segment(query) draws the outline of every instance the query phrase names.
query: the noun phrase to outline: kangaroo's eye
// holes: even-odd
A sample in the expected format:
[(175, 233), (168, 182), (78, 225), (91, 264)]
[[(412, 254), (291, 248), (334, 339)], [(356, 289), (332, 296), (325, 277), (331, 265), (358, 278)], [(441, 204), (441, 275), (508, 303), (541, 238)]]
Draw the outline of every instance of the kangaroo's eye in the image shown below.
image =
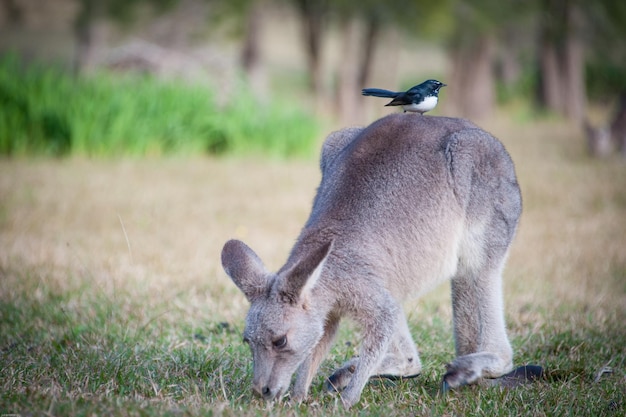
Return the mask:
[(284, 348), (287, 344), (287, 338), (286, 336), (282, 336), (272, 341), (272, 343), (273, 347), (279, 349)]

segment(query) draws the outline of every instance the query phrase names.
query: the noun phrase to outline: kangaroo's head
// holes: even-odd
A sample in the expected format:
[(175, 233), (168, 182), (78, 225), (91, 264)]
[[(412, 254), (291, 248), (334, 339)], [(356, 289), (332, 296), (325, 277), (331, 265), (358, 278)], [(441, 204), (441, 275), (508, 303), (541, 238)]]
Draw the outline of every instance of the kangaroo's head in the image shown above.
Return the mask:
[(288, 389), (294, 372), (309, 356), (323, 335), (325, 320), (324, 314), (316, 310), (313, 293), (331, 246), (330, 242), (320, 246), (293, 262), (289, 262), (278, 274), (268, 272), (259, 257), (242, 241), (232, 240), (226, 243), (222, 251), (222, 263), (225, 271), (245, 295), (251, 305), (245, 322), (244, 340), (251, 348), (254, 368), (253, 387), (256, 392), (267, 400), (279, 399)]

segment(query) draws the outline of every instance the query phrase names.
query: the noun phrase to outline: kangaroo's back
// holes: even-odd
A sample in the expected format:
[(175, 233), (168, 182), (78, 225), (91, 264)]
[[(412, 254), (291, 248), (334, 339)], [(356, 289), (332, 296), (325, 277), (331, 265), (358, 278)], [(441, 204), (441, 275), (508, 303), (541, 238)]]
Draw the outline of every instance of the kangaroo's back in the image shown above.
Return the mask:
[[(463, 243), (471, 239), (477, 227), (484, 227), (500, 215), (503, 224), (489, 226), (508, 229), (502, 233), (495, 233), (501, 241), (499, 245), (507, 247), (514, 234), (521, 209), (521, 200), (512, 161), (499, 141), (467, 120), (441, 117), (417, 117), (411, 114), (394, 114), (381, 119), (363, 130), (353, 128), (333, 133), (324, 144), (321, 159), (322, 178), (309, 220), (303, 230), (301, 240), (306, 248), (308, 239), (331, 238), (335, 240), (335, 254), (353, 258), (353, 270), (357, 268), (356, 259), (377, 259), (376, 266), (385, 270), (389, 289), (399, 297), (420, 293), (456, 273), (460, 257), (479, 256), (463, 247)], [(415, 275), (426, 277), (416, 283)], [(299, 257), (296, 245), (293, 259)], [(373, 268), (367, 261), (366, 268)]]
[[(323, 176), (312, 212), (311, 220), (317, 220), (318, 211), (326, 214), (329, 220), (337, 214), (343, 220), (347, 217), (352, 218), (357, 212), (372, 221), (382, 218), (380, 209), (395, 210), (394, 218), (415, 210), (416, 206), (428, 210), (434, 200), (447, 199), (453, 196), (461, 209), (465, 209), (469, 203), (470, 191), (486, 187), (496, 191), (498, 183), (504, 181), (515, 185), (500, 192), (518, 194), (516, 178), (513, 164), (507, 152), (499, 141), (467, 120), (441, 117), (417, 117), (405, 114), (394, 114), (381, 119), (364, 129), (349, 128), (332, 134), (325, 142), (320, 163)], [(342, 216), (337, 211), (349, 212)], [(402, 206), (407, 209), (398, 211)]]

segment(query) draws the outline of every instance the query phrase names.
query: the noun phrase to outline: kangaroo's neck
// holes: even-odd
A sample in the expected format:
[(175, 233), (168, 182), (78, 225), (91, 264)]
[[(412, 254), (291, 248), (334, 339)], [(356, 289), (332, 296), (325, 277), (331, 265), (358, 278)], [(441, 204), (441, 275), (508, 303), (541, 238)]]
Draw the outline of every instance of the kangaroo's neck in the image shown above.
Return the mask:
[(278, 274), (290, 269), (303, 255), (308, 253), (312, 250), (321, 246), (327, 243), (335, 240), (338, 233), (337, 229), (332, 227), (314, 227), (307, 225), (302, 231), (291, 251), (287, 260), (282, 268), (278, 272)]

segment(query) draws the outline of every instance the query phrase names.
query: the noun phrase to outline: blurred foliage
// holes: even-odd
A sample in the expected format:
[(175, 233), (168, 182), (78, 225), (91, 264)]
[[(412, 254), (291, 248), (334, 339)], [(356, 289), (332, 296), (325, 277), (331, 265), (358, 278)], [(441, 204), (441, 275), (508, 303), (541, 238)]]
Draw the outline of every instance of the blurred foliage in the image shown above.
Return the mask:
[(145, 4), (153, 7), (156, 11), (163, 12), (172, 8), (179, 0), (80, 0), (80, 12), (76, 18), (76, 26), (89, 25), (93, 19), (101, 16), (105, 16), (125, 25), (132, 23), (136, 16), (135, 15), (140, 4)]
[(134, 75), (114, 76), (105, 73), (90, 77), (74, 78), (61, 70), (33, 66), (25, 67), (14, 57), (5, 57), (0, 62), (0, 155), (26, 155), (39, 154), (60, 156), (70, 154), (97, 156), (131, 155), (135, 156), (188, 153), (233, 154), (260, 154), (280, 157), (312, 155), (319, 130), (316, 121), (292, 105), (262, 104), (245, 94), (245, 85), (235, 97), (246, 97), (220, 107), (215, 103), (213, 92), (205, 85), (192, 85), (179, 81), (165, 81), (150, 77)]
[(609, 61), (592, 61), (587, 64), (586, 73), (586, 83), (588, 91), (588, 95), (591, 100), (605, 100), (614, 97), (618, 94), (626, 91), (626, 67), (614, 64)]
[(520, 99), (524, 101), (532, 102), (535, 98), (539, 91), (540, 85), (540, 72), (534, 65), (526, 65), (522, 70), (516, 80), (511, 83), (506, 83), (500, 80), (496, 84), (497, 103), (504, 104)]

